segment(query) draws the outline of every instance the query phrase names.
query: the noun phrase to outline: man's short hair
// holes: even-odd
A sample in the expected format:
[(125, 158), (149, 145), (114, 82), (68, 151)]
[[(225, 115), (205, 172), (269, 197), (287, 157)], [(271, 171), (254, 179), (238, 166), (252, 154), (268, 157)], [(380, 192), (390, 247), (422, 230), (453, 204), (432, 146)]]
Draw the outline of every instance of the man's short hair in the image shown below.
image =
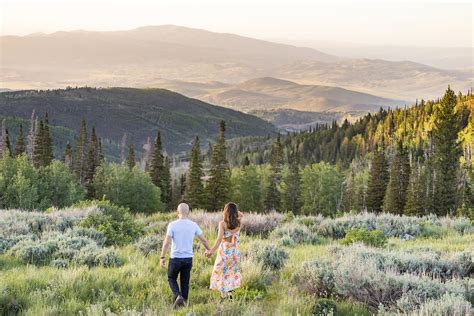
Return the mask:
[(181, 214), (188, 214), (189, 212), (189, 205), (185, 203), (180, 203), (177, 208), (177, 211)]

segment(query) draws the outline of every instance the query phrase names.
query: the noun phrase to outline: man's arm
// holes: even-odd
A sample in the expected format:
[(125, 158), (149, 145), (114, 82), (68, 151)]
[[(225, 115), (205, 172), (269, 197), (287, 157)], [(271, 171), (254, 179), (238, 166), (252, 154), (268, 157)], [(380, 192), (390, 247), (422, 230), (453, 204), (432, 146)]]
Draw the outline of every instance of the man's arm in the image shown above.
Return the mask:
[(200, 234), (202, 235), (198, 235), (198, 237), (201, 242), (204, 246), (206, 250), (210, 250), (210, 246), (209, 246), (208, 242), (204, 236), (204, 234)]
[(160, 264), (163, 268), (165, 265), (165, 257), (171, 242), (171, 236), (167, 235), (163, 243), (160, 259)]

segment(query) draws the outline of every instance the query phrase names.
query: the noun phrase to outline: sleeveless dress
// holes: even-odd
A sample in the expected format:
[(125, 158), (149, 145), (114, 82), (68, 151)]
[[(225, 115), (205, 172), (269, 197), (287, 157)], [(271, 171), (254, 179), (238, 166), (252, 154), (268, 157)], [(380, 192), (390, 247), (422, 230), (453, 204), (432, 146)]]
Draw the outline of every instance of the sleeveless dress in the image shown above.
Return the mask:
[[(224, 230), (224, 238), (219, 246), (216, 259), (210, 281), (210, 289), (222, 292), (228, 292), (238, 288), (241, 286), (241, 275), (239, 267), (240, 257), (241, 255), (239, 249), (240, 239), (239, 241), (240, 230), (234, 233)], [(225, 238), (232, 237), (231, 242), (225, 240)]]

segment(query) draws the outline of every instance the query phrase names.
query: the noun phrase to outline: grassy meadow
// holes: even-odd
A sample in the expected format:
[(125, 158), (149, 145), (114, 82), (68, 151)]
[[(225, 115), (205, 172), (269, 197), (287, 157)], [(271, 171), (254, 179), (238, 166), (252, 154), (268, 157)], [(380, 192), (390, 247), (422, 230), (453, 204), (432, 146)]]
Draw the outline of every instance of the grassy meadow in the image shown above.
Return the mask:
[[(392, 215), (350, 214), (334, 219), (317, 216), (295, 216), (287, 214), (246, 214), (241, 242), (243, 287), (236, 291), (233, 303), (221, 303), (218, 293), (208, 290), (213, 261), (203, 257), (204, 249), (196, 242), (188, 306), (178, 310), (173, 309), (167, 279), (167, 270), (159, 266), (159, 252), (167, 222), (175, 218), (175, 214), (136, 215), (130, 218), (138, 232), (133, 232), (122, 224), (122, 235), (133, 234), (132, 240), (111, 235), (106, 226), (115, 220), (109, 215), (108, 221), (93, 221), (90, 217), (108, 214), (103, 207), (95, 205), (84, 206), (43, 213), (6, 210), (0, 211), (0, 314), (7, 315), (277, 315), (470, 315), (474, 292), (473, 265), (474, 225), (466, 218), (409, 217)], [(192, 218), (199, 223), (209, 241), (214, 243), (219, 213), (192, 212)]]

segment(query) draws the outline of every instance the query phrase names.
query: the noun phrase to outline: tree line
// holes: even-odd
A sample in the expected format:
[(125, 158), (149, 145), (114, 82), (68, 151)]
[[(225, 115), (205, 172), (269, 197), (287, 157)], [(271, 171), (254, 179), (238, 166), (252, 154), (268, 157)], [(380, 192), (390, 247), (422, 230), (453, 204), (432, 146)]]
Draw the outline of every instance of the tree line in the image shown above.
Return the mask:
[[(398, 214), (420, 215), (433, 213), (441, 215), (458, 213), (471, 216), (474, 209), (472, 165), (471, 157), (473, 129), (472, 95), (456, 95), (449, 87), (442, 99), (435, 101), (422, 101), (409, 108), (381, 110), (375, 114), (369, 114), (352, 124), (346, 121), (342, 124), (320, 125), (308, 131), (272, 138), (257, 138), (226, 141), (224, 120), (220, 123), (218, 139), (214, 145), (210, 144), (206, 153), (201, 152), (202, 146), (198, 135), (194, 140), (189, 157), (189, 169), (183, 174), (172, 174), (172, 158), (164, 154), (159, 130), (152, 144), (149, 138), (144, 147), (142, 162), (138, 165), (133, 145), (124, 138), (122, 142), (122, 166), (107, 163), (102, 153), (101, 139), (92, 127), (89, 135), (84, 118), (75, 145), (67, 144), (61, 162), (73, 173), (88, 200), (114, 196), (118, 200), (128, 195), (127, 203), (142, 211), (171, 209), (184, 198), (194, 208), (217, 211), (229, 200), (236, 201), (244, 211), (290, 211), (296, 214), (321, 214), (333, 216), (342, 211), (388, 212)], [(37, 170), (44, 170), (53, 163), (53, 148), (47, 114), (39, 120), (33, 112), (29, 133), (26, 138), (21, 127), (13, 150), (8, 134), (8, 130), (3, 123), (1, 149), (4, 156), (24, 156)], [(134, 197), (144, 195), (127, 187), (132, 184), (153, 196), (147, 207), (140, 207)], [(121, 187), (126, 194), (118, 194), (114, 185)]]

